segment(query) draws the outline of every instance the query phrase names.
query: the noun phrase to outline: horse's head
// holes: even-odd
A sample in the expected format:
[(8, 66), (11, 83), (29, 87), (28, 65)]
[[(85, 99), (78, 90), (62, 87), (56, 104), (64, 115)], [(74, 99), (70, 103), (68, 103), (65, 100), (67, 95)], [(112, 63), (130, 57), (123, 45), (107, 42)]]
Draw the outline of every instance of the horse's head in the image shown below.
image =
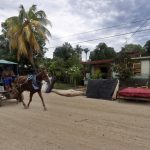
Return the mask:
[(47, 82), (51, 82), (49, 80), (48, 74), (46, 70), (44, 70), (40, 71), (37, 75), (37, 80), (38, 80), (42, 81), (43, 80)]

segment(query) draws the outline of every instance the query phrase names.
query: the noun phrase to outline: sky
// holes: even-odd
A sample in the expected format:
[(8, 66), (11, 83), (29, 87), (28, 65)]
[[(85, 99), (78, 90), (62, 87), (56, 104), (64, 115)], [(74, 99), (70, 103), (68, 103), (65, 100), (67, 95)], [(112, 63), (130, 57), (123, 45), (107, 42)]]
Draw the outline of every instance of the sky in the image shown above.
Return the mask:
[[(52, 27), (49, 26), (47, 27), (53, 36), (49, 37), (49, 41), (46, 46), (48, 50), (45, 57), (53, 58), (53, 52), (57, 46), (62, 46), (63, 42), (68, 42), (74, 47), (78, 44), (82, 46), (82, 48), (88, 48), (91, 52), (100, 42), (104, 42), (110, 47), (114, 47), (116, 52), (120, 51), (123, 46), (131, 43), (144, 45), (146, 41), (150, 39), (150, 22), (150, 9), (149, 0), (28, 0), (0, 0), (0, 23), (4, 22), (8, 17), (14, 16), (18, 15), (19, 7), (22, 3), (27, 11), (32, 4), (36, 4), (38, 10), (44, 10), (48, 19), (52, 22)], [(114, 36), (120, 34), (124, 34), (124, 33), (130, 33), (124, 35), (120, 36)], [(85, 55), (83, 52), (83, 60), (85, 60)], [(141, 30), (145, 30), (147, 31), (138, 32)], [(135, 32), (134, 34), (129, 32)]]

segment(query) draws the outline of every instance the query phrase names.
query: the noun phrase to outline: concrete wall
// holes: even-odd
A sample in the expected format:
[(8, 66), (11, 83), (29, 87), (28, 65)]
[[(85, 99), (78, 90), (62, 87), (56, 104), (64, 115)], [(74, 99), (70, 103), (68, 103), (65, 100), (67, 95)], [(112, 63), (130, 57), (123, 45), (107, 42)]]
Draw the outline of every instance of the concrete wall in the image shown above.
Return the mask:
[[(141, 60), (141, 74), (139, 75), (134, 76), (133, 78), (135, 78), (148, 79), (150, 76), (150, 59), (146, 59), (148, 60)], [(112, 72), (112, 76), (113, 78), (117, 78), (116, 75), (118, 75), (114, 72)]]
[(150, 60), (141, 60), (141, 75), (136, 76), (133, 78), (141, 78), (145, 79), (149, 78), (150, 74)]
[[(141, 74), (139, 75), (134, 76), (133, 78), (135, 78), (148, 79), (150, 76), (150, 59), (145, 59), (147, 60), (140, 60), (141, 62)], [(95, 70), (101, 68), (97, 66), (92, 66), (91, 71), (92, 74), (94, 74)], [(113, 78), (117, 78), (117, 76), (115, 75), (118, 75), (114, 72), (113, 71), (111, 75)]]
[(150, 74), (150, 60), (142, 60), (141, 63), (141, 75), (143, 76), (147, 76), (147, 78)]

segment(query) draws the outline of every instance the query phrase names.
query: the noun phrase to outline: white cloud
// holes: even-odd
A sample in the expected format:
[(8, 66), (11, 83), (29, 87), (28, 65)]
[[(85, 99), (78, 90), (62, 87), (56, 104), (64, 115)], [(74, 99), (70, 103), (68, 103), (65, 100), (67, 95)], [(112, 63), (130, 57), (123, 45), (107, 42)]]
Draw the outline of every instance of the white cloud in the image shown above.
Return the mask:
[[(86, 34), (79, 35), (73, 36), (68, 36), (77, 33), (84, 32), (100, 28), (116, 25), (142, 19), (149, 18), (149, 14), (150, 6), (146, 4), (150, 1), (144, 0), (138, 2), (134, 0), (83, 0), (85, 1), (79, 0), (41, 0), (43, 1), (37, 0), (32, 0), (28, 1), (24, 0), (0, 0), (1, 4), (0, 9), (0, 21), (2, 22), (9, 17), (18, 14), (19, 6), (22, 3), (27, 10), (32, 4), (36, 4), (38, 9), (41, 9), (45, 11), (49, 20), (52, 22), (52, 28), (48, 27), (48, 28), (52, 34), (52, 38), (56, 40), (49, 39), (51, 44), (47, 44), (47, 47), (55, 47), (62, 45), (64, 41), (72, 43), (93, 39), (100, 37), (104, 37), (126, 32), (135, 31), (136, 29), (141, 23), (131, 24), (127, 26), (127, 25), (121, 28), (115, 28), (104, 30), (93, 32)], [(88, 47), (92, 51), (99, 42), (106, 42), (107, 45), (114, 47), (116, 51), (119, 51), (124, 44), (126, 39), (130, 37), (129, 35), (118, 37), (108, 39), (100, 40), (79, 44), (84, 47)], [(130, 39), (129, 38), (129, 42), (138, 42), (142, 44), (148, 40), (149, 36), (143, 37), (145, 38), (140, 37), (138, 38), (137, 34)], [(51, 58), (54, 48), (53, 48), (47, 52), (46, 56)], [(65, 38), (57, 39), (57, 41), (55, 38), (63, 37), (66, 36)], [(147, 25), (149, 29), (149, 21)]]

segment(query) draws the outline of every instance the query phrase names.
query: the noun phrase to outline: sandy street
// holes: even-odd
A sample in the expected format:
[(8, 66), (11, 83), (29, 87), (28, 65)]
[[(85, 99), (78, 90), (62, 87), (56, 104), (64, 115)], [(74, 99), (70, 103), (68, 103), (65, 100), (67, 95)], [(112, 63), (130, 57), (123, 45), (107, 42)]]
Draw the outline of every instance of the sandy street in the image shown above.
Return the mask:
[[(44, 111), (40, 100), (38, 95), (34, 95), (33, 100), (29, 109), (23, 109), (23, 106), (20, 104), (17, 105), (15, 101), (11, 100), (4, 103), (0, 110), (0, 150), (150, 150), (150, 103), (137, 103), (112, 101), (90, 99), (83, 96), (71, 97), (64, 97), (52, 93), (48, 94), (43, 94), (48, 111)], [(24, 93), (26, 99), (28, 99), (28, 93)]]

